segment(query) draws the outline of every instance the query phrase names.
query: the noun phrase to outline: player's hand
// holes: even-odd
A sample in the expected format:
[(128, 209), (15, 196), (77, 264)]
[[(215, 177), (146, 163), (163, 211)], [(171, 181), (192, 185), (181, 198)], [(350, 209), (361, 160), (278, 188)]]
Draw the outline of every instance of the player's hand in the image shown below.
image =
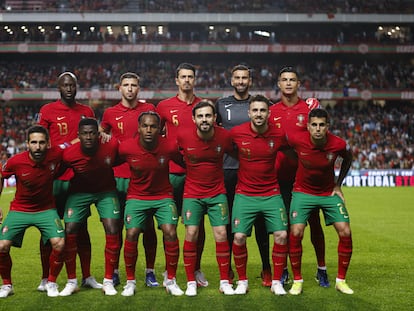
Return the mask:
[(321, 106), (319, 100), (316, 98), (308, 98), (307, 100), (306, 98), (306, 103), (308, 106), (309, 110), (312, 110), (316, 108), (321, 108)]
[(111, 139), (111, 135), (104, 132), (100, 132), (100, 136), (101, 140), (102, 143), (106, 143), (110, 141)]
[(336, 185), (334, 188), (332, 193), (331, 196), (334, 196), (335, 194), (338, 195), (345, 203), (345, 198), (341, 188), (340, 186)]

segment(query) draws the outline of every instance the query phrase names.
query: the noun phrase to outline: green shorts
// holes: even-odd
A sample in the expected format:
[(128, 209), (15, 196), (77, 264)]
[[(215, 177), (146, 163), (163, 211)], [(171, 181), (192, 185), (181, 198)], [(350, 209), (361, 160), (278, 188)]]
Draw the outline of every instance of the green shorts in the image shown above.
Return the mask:
[(252, 231), (252, 227), (258, 215), (262, 215), (264, 219), (266, 228), (268, 233), (272, 233), (276, 231), (283, 231), (288, 229), (288, 220), (285, 207), (281, 195), (267, 196), (248, 196), (240, 194), (236, 194), (234, 199), (232, 219), (232, 233), (243, 233), (250, 237)]
[(127, 191), (128, 189), (130, 179), (128, 178), (123, 178), (117, 177), (115, 178), (116, 182), (116, 186), (118, 198), (121, 209), (121, 211), (124, 210), (124, 209), (126, 202)]
[(49, 209), (49, 210), (32, 213), (24, 212), (10, 211), (7, 216), (1, 228), (0, 240), (7, 240), (12, 241), (12, 245), (16, 247), (21, 247), (25, 231), (28, 227), (33, 226), (37, 227), (41, 233), (42, 240), (44, 244), (51, 238), (64, 238), (65, 234), (60, 217), (58, 215), (56, 209)]
[(183, 203), (183, 198), (184, 186), (186, 175), (184, 174), (169, 174), (169, 180), (173, 188), (173, 192), (174, 200), (176, 204), (179, 216), (181, 214)]
[(84, 222), (90, 214), (90, 205), (95, 204), (101, 219), (109, 218), (116, 219), (120, 219), (120, 208), (118, 199), (117, 195), (115, 191), (110, 192), (92, 193), (76, 193), (69, 195), (66, 205), (64, 217), (65, 223), (74, 222)]
[(139, 228), (145, 230), (146, 221), (148, 217), (152, 217), (154, 215), (156, 218), (159, 226), (166, 224), (171, 224), (176, 225), (178, 221), (178, 216), (177, 209), (175, 203), (173, 199), (149, 200), (143, 200), (131, 199), (126, 201), (124, 222), (126, 229), (135, 228)]
[(199, 225), (203, 215), (207, 213), (209, 217), (210, 223), (212, 227), (226, 225), (229, 223), (229, 215), (228, 208), (227, 199), (225, 194), (220, 194), (216, 196), (211, 198), (196, 199), (192, 198), (183, 198), (183, 205), (182, 218), (185, 225)]
[(62, 219), (64, 214), (66, 202), (68, 195), (68, 190), (70, 182), (69, 181), (59, 180), (54, 180), (53, 187), (53, 195), (55, 199), (56, 208), (59, 215)]
[(290, 224), (306, 224), (309, 218), (311, 213), (316, 209), (320, 208), (323, 212), (326, 226), (331, 225), (336, 222), (349, 222), (349, 217), (348, 212), (342, 199), (338, 195), (330, 196), (318, 196), (297, 192), (292, 192), (292, 199), (290, 211)]

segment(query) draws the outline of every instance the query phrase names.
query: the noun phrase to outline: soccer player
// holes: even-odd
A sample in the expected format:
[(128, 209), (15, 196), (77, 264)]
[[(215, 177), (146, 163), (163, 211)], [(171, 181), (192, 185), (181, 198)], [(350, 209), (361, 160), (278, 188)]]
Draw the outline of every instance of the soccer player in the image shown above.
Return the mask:
[(126, 199), (125, 216), (126, 236), (124, 246), (124, 255), (127, 277), (127, 282), (121, 295), (130, 296), (134, 295), (136, 287), (135, 268), (138, 255), (137, 244), (140, 233), (145, 230), (147, 223), (147, 218), (151, 218), (155, 215), (159, 227), (163, 230), (165, 258), (167, 273), (166, 291), (177, 297), (184, 293), (176, 283), (176, 273), (179, 256), (179, 245), (176, 230), (179, 215), (173, 198), (173, 190), (169, 180), (169, 160), (182, 161), (182, 157), (178, 150), (176, 143), (160, 135), (160, 118), (158, 114), (152, 111), (141, 113), (138, 119), (139, 129), (139, 136), (125, 140), (119, 145), (119, 151), (121, 158), (125, 158), (131, 170), (131, 176)]
[[(307, 132), (306, 126), (308, 113), (312, 109), (319, 106), (319, 102), (315, 99), (310, 98), (305, 101), (299, 97), (298, 92), (300, 85), (300, 81), (297, 71), (292, 67), (288, 66), (281, 69), (279, 73), (278, 82), (278, 87), (280, 88), (281, 100), (277, 103), (270, 107), (271, 115), (270, 122), (282, 130), (291, 137), (302, 132)], [(327, 273), (325, 259), (325, 246), (324, 233), (320, 221), (319, 210), (315, 208), (309, 219), (311, 239), (317, 259), (317, 268), (316, 279), (320, 286), (325, 287), (330, 287)], [(293, 185), (298, 164), (296, 158), (289, 158), (283, 153), (278, 153), (276, 161), (276, 168), (281, 192), (287, 211), (289, 211), (291, 201)], [(287, 263), (281, 280), (285, 283), (288, 279)]]
[(200, 221), (205, 213), (208, 214), (213, 231), (214, 238), (216, 243), (216, 257), (220, 274), (220, 283), (219, 290), (226, 295), (233, 295), (234, 291), (229, 282), (229, 273), (230, 251), (227, 237), (226, 226), (229, 222), (227, 200), (225, 193), (223, 166), (223, 159), (224, 153), (231, 152), (233, 148), (228, 131), (221, 127), (216, 126), (216, 113), (214, 104), (208, 100), (203, 100), (194, 106), (192, 112), (194, 125), (192, 130), (182, 131), (178, 134), (177, 140), (179, 147), (182, 151), (187, 168), (187, 173), (184, 188), (182, 217), (186, 230), (183, 250), (185, 271), (187, 276), (187, 288), (185, 294), (191, 296), (197, 296), (197, 284), (195, 276), (197, 256), (197, 243)]
[[(77, 140), (78, 122), (85, 117), (94, 117), (94, 111), (88, 106), (81, 104), (76, 101), (77, 85), (77, 77), (71, 72), (64, 72), (57, 78), (57, 83), (60, 94), (60, 99), (54, 102), (45, 105), (41, 107), (38, 118), (38, 123), (48, 129), (50, 136), (50, 140), (51, 146), (68, 145)], [(86, 219), (79, 230), (78, 241), (78, 251), (82, 272), (82, 286), (100, 289), (103, 285), (98, 283), (90, 273), (91, 255), (91, 246), (89, 234), (87, 230), (87, 222)], [(63, 218), (64, 211), (67, 197), (67, 190), (69, 185), (69, 181), (73, 175), (73, 171), (69, 169), (54, 182), (53, 193), (55, 198), (58, 214)], [(40, 246), (43, 273), (41, 282), (37, 289), (44, 292), (49, 269), (50, 244), (44, 245), (41, 241)]]
[(117, 164), (118, 144), (117, 140), (113, 139), (106, 143), (102, 142), (99, 137), (98, 124), (94, 118), (85, 118), (80, 120), (78, 130), (79, 143), (75, 144), (64, 150), (63, 157), (63, 163), (74, 169), (74, 177), (70, 180), (69, 195), (66, 204), (64, 217), (66, 237), (65, 260), (68, 276), (68, 281), (65, 287), (58, 295), (63, 296), (69, 296), (78, 290), (76, 275), (76, 263), (77, 241), (79, 229), (89, 215), (91, 203), (96, 206), (105, 231), (105, 272), (102, 289), (105, 295), (116, 295), (118, 291), (114, 288), (112, 277), (119, 254), (120, 249), (119, 232), (120, 210), (118, 198), (116, 192), (116, 184), (112, 167)]
[[(341, 189), (342, 183), (348, 172), (352, 162), (352, 152), (344, 140), (330, 133), (328, 113), (324, 109), (316, 108), (309, 112), (307, 126), (308, 132), (298, 133), (288, 137), (289, 144), (295, 149), (298, 157), (298, 167), (292, 195), (292, 200), (290, 210), (290, 234), (289, 239), (290, 245), (289, 254), (294, 277), (294, 281), (289, 293), (293, 295), (298, 295), (302, 292), (303, 280), (301, 273), (302, 243), (303, 236), (307, 221), (314, 210), (322, 209), (326, 225), (334, 225), (339, 238), (338, 249), (338, 272), (336, 280), (336, 290), (346, 294), (353, 294), (353, 290), (345, 283), (345, 278), (352, 254), (352, 244), (351, 231), (349, 223), (349, 216), (344, 201), (344, 196)], [(334, 163), (338, 157), (342, 158), (339, 175), (335, 182)]]
[(268, 232), (273, 234), (274, 242), (272, 254), (273, 268), (273, 274), (271, 290), (275, 295), (285, 295), (286, 293), (280, 280), (283, 272), (283, 267), (288, 252), (287, 241), (287, 214), (280, 193), (274, 164), (278, 151), (287, 145), (282, 132), (268, 123), (270, 102), (264, 95), (256, 95), (250, 97), (248, 114), (250, 121), (235, 127), (230, 131), (233, 142), (237, 148), (240, 165), (238, 172), (238, 180), (234, 202), (232, 218), (232, 226), (234, 235), (233, 252), (235, 264), (239, 279), (235, 294), (246, 294), (248, 290), (248, 280), (246, 271), (248, 254), (246, 244), (247, 237), (251, 235), (252, 226), (257, 216), (262, 214)]
[[(221, 98), (216, 102), (217, 116), (217, 123), (228, 130), (236, 126), (249, 121), (248, 113), (249, 107), (249, 100), (251, 96), (248, 91), (252, 84), (252, 79), (250, 71), (247, 66), (239, 64), (232, 68), (231, 84), (234, 89), (233, 95)], [(266, 230), (263, 219), (260, 215), (255, 222), (255, 235), (262, 261), (262, 270), (261, 274), (262, 280), (262, 285), (270, 287), (272, 284), (272, 279), (271, 268), (269, 258), (269, 236)], [(238, 160), (226, 154), (224, 160), (224, 178), (229, 209), (229, 218), (231, 219), (233, 203), (237, 181), (237, 172), (239, 165)], [(230, 250), (233, 242), (233, 237), (230, 223), (227, 228)], [(232, 281), (234, 275), (230, 265), (229, 277)]]
[[(100, 124), (101, 130), (105, 133), (110, 134), (121, 142), (125, 140), (136, 136), (138, 129), (137, 121), (140, 114), (145, 111), (155, 111), (154, 105), (141, 100), (137, 100), (140, 88), (139, 81), (141, 80), (137, 74), (131, 72), (127, 72), (121, 75), (119, 85), (119, 91), (121, 94), (121, 101), (116, 105), (105, 110)], [(152, 287), (160, 286), (155, 277), (154, 269), (157, 244), (157, 238), (152, 217), (147, 218), (148, 223), (143, 234), (143, 241), (146, 257), (146, 275), (145, 282), (147, 286)], [(130, 170), (127, 162), (113, 168), (117, 186), (117, 191), (121, 209), (121, 217), (120, 240), (122, 244), (123, 213), (125, 205), (126, 196), (130, 175)], [(120, 284), (118, 265), (113, 276), (114, 286)]]
[[(7, 161), (1, 170), (0, 194), (2, 192), (4, 179), (15, 175), (17, 182), (15, 197), (10, 206), (10, 210), (1, 228), (0, 245), (0, 273), (3, 280), (3, 284), (0, 289), (0, 298), (5, 298), (13, 293), (11, 274), (12, 262), (10, 255), (11, 246), (21, 247), (25, 230), (31, 226), (36, 226), (41, 232), (42, 243), (50, 242), (52, 249), (49, 259), (49, 270), (45, 289), (49, 297), (57, 297), (59, 293), (56, 279), (63, 266), (64, 229), (56, 209), (53, 197), (53, 182), (59, 171), (62, 156), (62, 152), (57, 146), (48, 150), (49, 140), (49, 132), (42, 126), (36, 125), (29, 128), (27, 142), (28, 151), (23, 152), (12, 157)], [(3, 214), (0, 208), (0, 224), (3, 220)]]
[[(166, 136), (172, 140), (176, 140), (178, 132), (189, 130), (194, 128), (194, 123), (192, 119), (192, 109), (201, 99), (194, 94), (195, 76), (196, 71), (194, 65), (187, 63), (182, 63), (177, 66), (176, 73), (175, 82), (178, 88), (178, 92), (176, 96), (163, 100), (157, 105), (156, 110), (159, 114), (161, 118), (161, 125), (164, 129)], [(174, 193), (174, 199), (176, 203), (179, 214), (181, 214), (183, 197), (183, 192), (186, 175), (186, 170), (175, 163), (170, 161), (170, 181), (173, 187)], [(200, 224), (197, 248), (197, 253), (196, 270), (195, 275), (198, 286), (207, 287), (208, 283), (203, 273), (200, 269), (200, 264), (205, 240), (204, 217), (202, 217)], [(164, 273), (164, 284), (166, 281), (166, 273)]]

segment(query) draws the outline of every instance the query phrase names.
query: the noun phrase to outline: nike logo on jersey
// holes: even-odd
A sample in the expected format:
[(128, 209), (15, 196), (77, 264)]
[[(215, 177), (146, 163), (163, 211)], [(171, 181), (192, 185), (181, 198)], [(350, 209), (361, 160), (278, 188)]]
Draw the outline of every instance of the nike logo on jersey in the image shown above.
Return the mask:
[(280, 117), (274, 117), (273, 120), (276, 121), (280, 120), (282, 118)]
[(242, 144), (243, 146), (248, 145), (251, 143), (249, 142), (244, 142), (243, 140)]
[(188, 151), (192, 151), (196, 149), (197, 148), (188, 147), (187, 149)]
[(119, 116), (121, 117), (116, 117), (115, 120), (117, 121), (123, 118), (125, 116)]
[(24, 177), (30, 175), (30, 171), (29, 173), (22, 173), (22, 177)]
[(170, 113), (175, 113), (179, 111), (176, 109), (172, 110), (170, 110)]
[(61, 117), (57, 117), (57, 121), (60, 121), (66, 118), (65, 116)]
[(225, 104), (224, 107), (227, 108), (233, 105), (234, 104)]

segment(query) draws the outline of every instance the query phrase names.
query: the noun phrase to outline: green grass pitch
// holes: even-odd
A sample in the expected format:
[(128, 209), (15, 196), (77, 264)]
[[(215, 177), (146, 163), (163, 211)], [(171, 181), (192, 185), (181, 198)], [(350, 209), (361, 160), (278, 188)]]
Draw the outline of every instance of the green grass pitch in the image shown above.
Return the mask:
[[(15, 294), (5, 299), (0, 299), (0, 310), (172, 310), (348, 310), (414, 310), (414, 288), (412, 284), (414, 277), (414, 240), (412, 236), (414, 213), (414, 188), (404, 188), (344, 188), (346, 202), (350, 215), (354, 249), (347, 281), (356, 294), (352, 295), (341, 294), (332, 287), (327, 289), (319, 287), (314, 280), (316, 265), (315, 256), (309, 241), (309, 231), (305, 232), (303, 263), (304, 291), (302, 295), (279, 297), (272, 295), (269, 289), (261, 286), (260, 275), (261, 265), (254, 236), (248, 239), (249, 258), (248, 269), (250, 292), (245, 296), (222, 296), (218, 290), (218, 272), (211, 229), (207, 229), (207, 238), (202, 263), (202, 268), (210, 283), (209, 287), (199, 289), (197, 297), (174, 297), (167, 295), (163, 288), (147, 288), (144, 284), (144, 255), (141, 239), (137, 267), (137, 294), (132, 297), (121, 297), (122, 286), (118, 286), (118, 296), (106, 297), (98, 290), (84, 289), (69, 297), (50, 298), (36, 291), (41, 272), (38, 246), (39, 242), (39, 234), (36, 228), (31, 228), (26, 231), (22, 249), (12, 248), (13, 268), (12, 272)], [(89, 228), (92, 240), (92, 274), (101, 282), (103, 275), (103, 258), (104, 239), (102, 226), (95, 210), (89, 220)], [(326, 227), (327, 264), (330, 281), (334, 285), (337, 263), (337, 237), (332, 227)], [(161, 234), (159, 235), (156, 268), (157, 277), (160, 281), (164, 265)], [(9, 202), (13, 197), (13, 188), (5, 188), (0, 201), (3, 212), (7, 214)], [(187, 286), (182, 261), (182, 253), (180, 253), (180, 262), (177, 277), (178, 282), (183, 290)], [(61, 291), (66, 281), (66, 272), (64, 268), (57, 280)], [(182, 245), (184, 232), (183, 226), (179, 225), (180, 248)], [(123, 257), (121, 257), (121, 278), (123, 284), (125, 280)], [(210, 228), (207, 220), (206, 228)]]

